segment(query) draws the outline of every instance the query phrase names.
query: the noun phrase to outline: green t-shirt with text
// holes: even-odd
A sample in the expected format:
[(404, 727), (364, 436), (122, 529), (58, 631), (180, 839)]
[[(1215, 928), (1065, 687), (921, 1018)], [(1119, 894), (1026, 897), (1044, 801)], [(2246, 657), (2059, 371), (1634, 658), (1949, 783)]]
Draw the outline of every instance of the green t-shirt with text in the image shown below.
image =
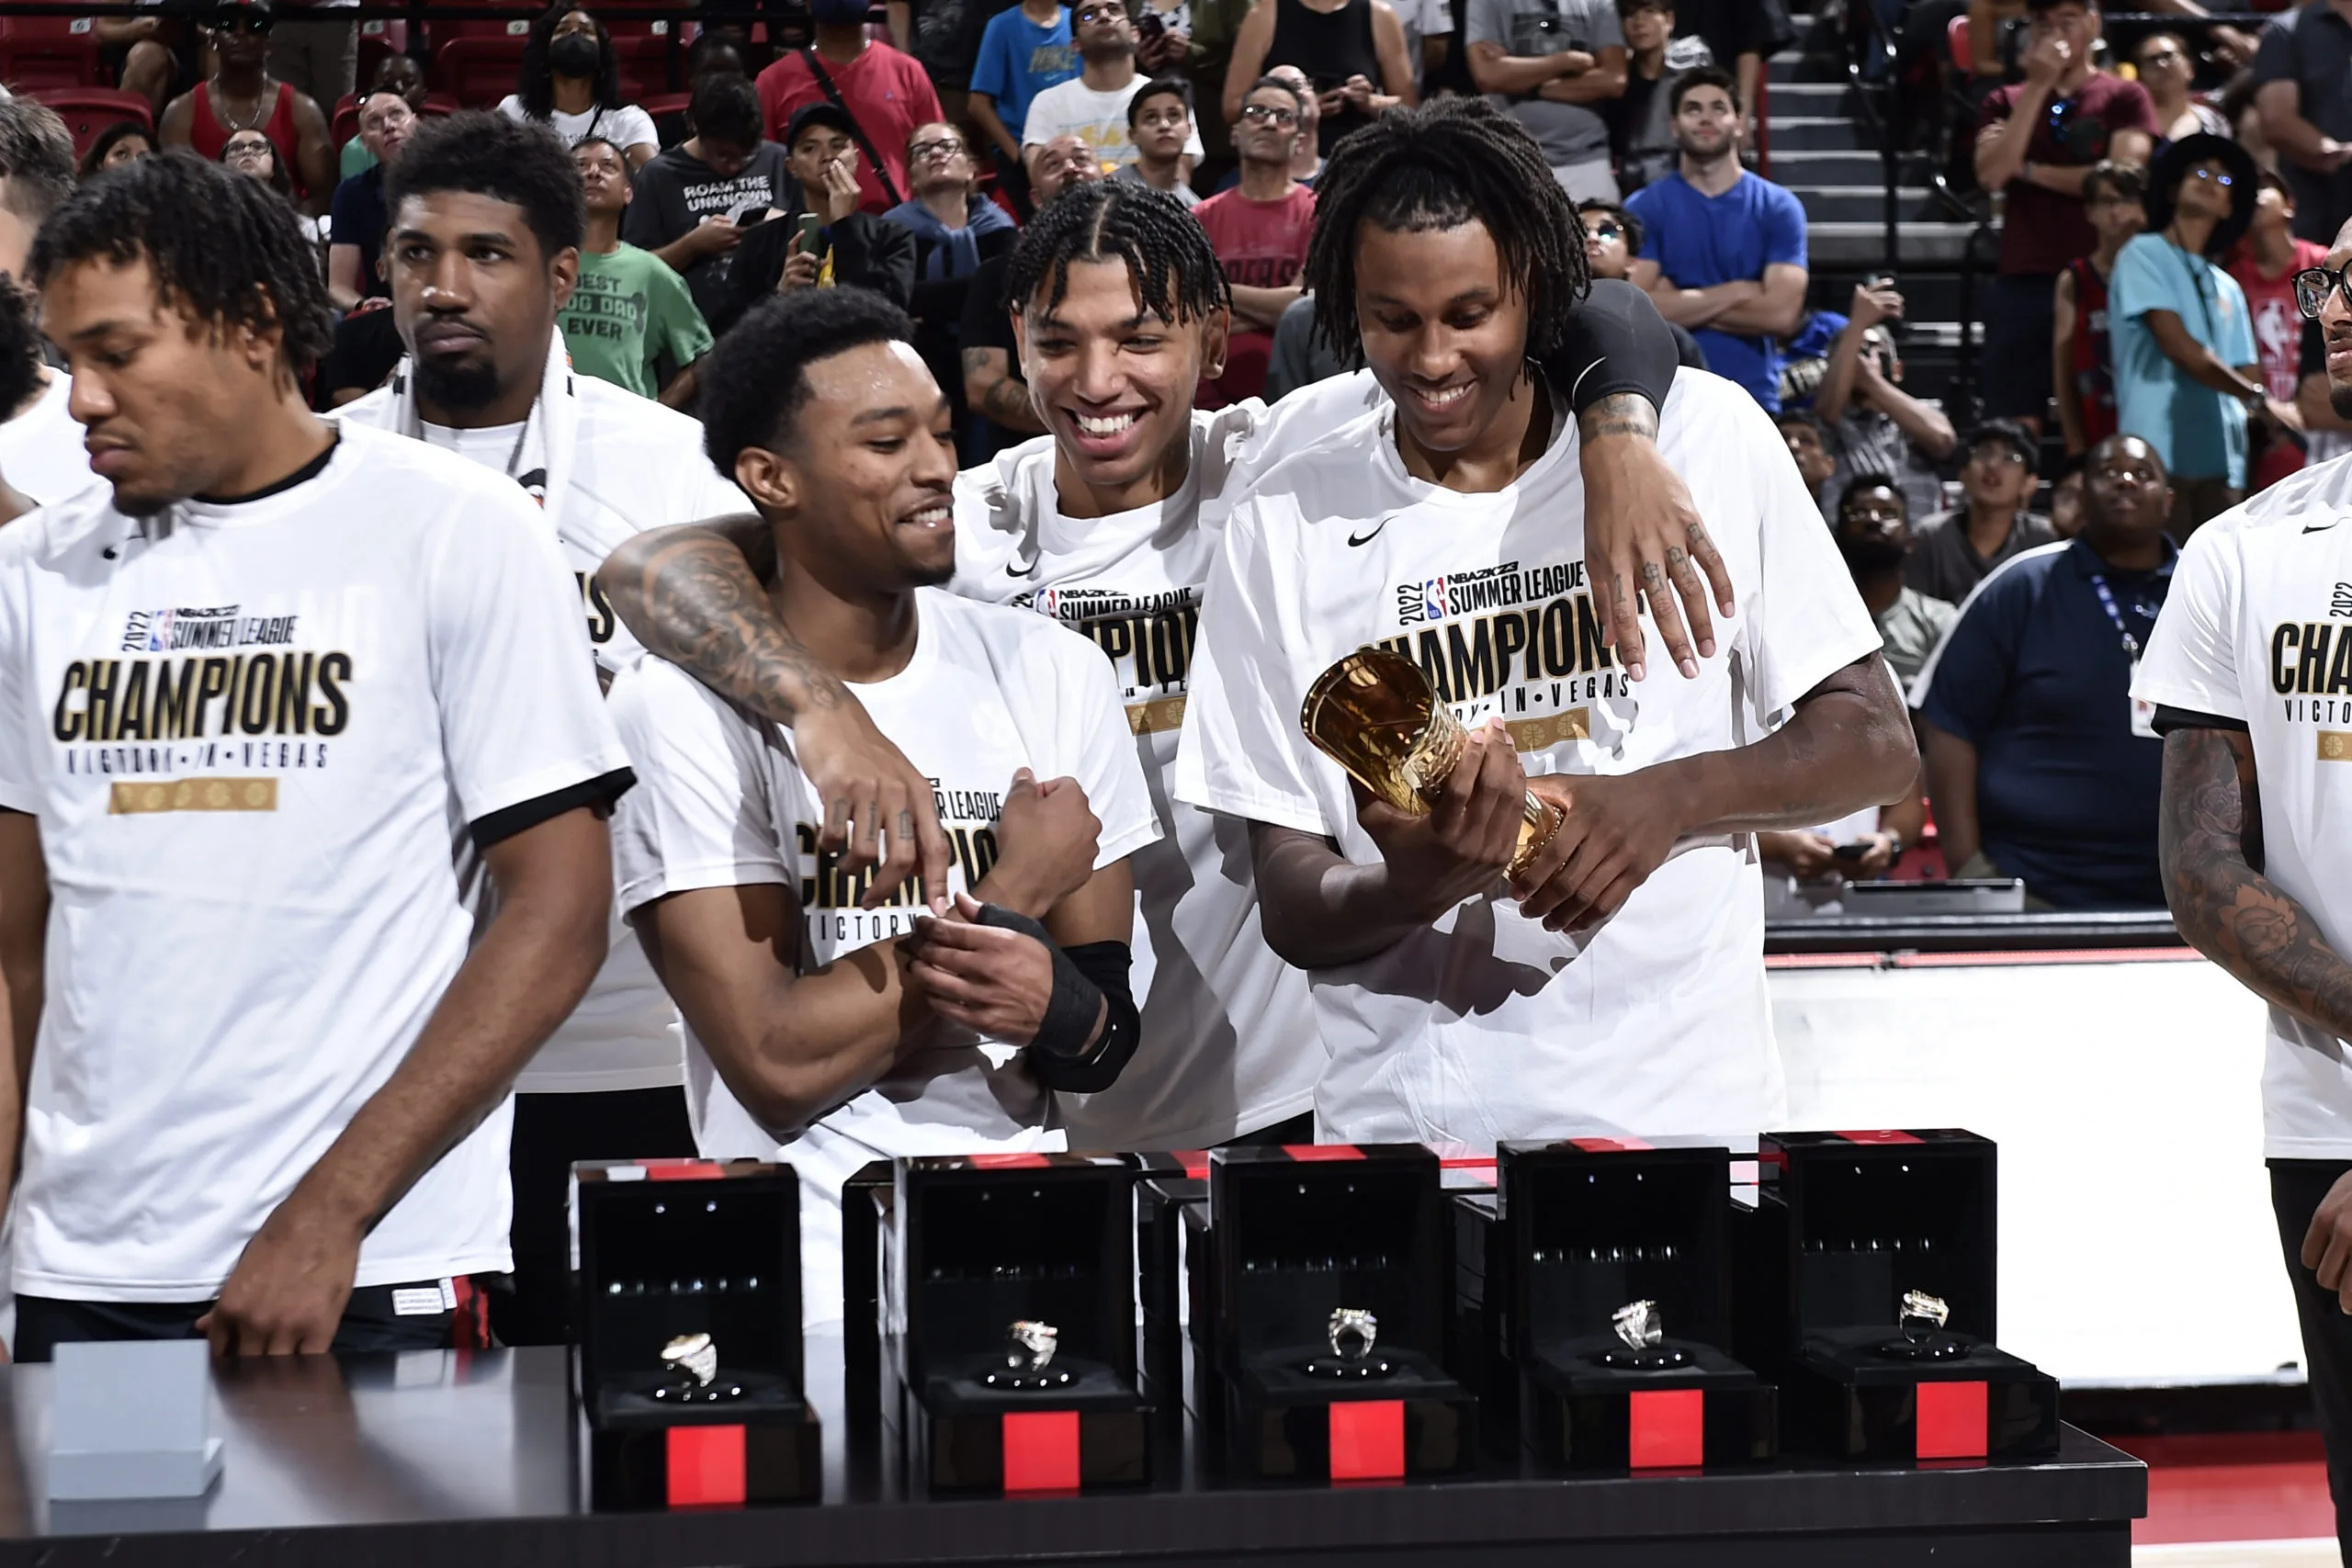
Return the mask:
[(650, 399), (660, 391), (660, 367), (665, 358), (675, 371), (692, 364), (710, 350), (714, 339), (680, 275), (650, 253), (623, 243), (612, 254), (581, 253), (578, 285), (558, 320), (575, 369)]

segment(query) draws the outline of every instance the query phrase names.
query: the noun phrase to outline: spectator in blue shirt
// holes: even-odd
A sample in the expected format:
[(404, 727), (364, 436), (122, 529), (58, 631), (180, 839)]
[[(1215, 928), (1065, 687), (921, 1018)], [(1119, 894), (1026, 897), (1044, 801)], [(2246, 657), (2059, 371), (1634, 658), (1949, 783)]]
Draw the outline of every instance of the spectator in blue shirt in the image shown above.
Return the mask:
[(1946, 859), (1955, 877), (2022, 876), (2030, 903), (2060, 909), (2164, 906), (2156, 841), (2162, 747), (2152, 728), (2153, 711), (2134, 705), (2129, 690), (2134, 666), (2165, 600), (2177, 551), (2163, 533), (2173, 503), (2164, 463), (2149, 441), (2120, 433), (2098, 444), (2086, 457), (2083, 531), (2073, 540), (2036, 547), (2001, 564), (1979, 584), (1917, 682), (1926, 784)]
[(971, 73), (967, 101), (971, 118), (994, 148), (999, 176), (1026, 210), (1027, 182), (1023, 168), (1021, 137), (1032, 99), (1042, 91), (1078, 75), (1078, 64), (1073, 49), (1069, 9), (1057, 0), (1023, 0), (1023, 4), (992, 16), (985, 27)]
[(2178, 539), (2243, 498), (2246, 483), (2247, 414), (2266, 408), (2266, 389), (2247, 304), (2239, 284), (2210, 258), (2225, 254), (2251, 225), (2257, 195), (2256, 165), (2249, 153), (2227, 138), (2199, 133), (2174, 142), (2156, 159), (2144, 197), (2148, 229), (2121, 247), (2110, 276), (2109, 316), (2118, 429), (2146, 438), (2174, 475), (2173, 534)]
[(1743, 169), (1737, 157), (1742, 109), (1733, 78), (1719, 67), (1706, 66), (1682, 73), (1668, 87), (1669, 114), (1679, 152), (1678, 171), (1635, 193), (1625, 204), (1646, 231), (1632, 280), (1648, 292), (1668, 321), (1689, 328), (1713, 371), (1740, 383), (1770, 412), (1779, 412), (1782, 340), (1795, 333), (1802, 321), (1808, 278), (1805, 218), (1796, 196)]

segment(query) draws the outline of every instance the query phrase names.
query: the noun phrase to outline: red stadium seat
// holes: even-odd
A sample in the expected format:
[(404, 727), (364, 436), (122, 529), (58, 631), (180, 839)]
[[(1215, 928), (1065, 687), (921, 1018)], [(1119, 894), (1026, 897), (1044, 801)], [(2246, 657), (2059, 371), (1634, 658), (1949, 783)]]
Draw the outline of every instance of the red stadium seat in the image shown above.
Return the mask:
[(93, 20), (87, 17), (12, 17), (0, 15), (0, 84), (28, 94), (50, 88), (99, 87), (107, 85)]
[[(434, 75), (438, 88), (468, 107), (490, 107), (515, 90), (526, 38), (472, 35), (450, 38), (435, 46)], [(435, 32), (444, 32), (449, 24), (439, 24)], [(457, 24), (460, 26), (481, 26), (485, 24)]]
[[(616, 33), (613, 38), (623, 98), (644, 106), (648, 99), (668, 96), (683, 87), (673, 87), (671, 78), (672, 39), (666, 35), (625, 36)], [(684, 39), (677, 44), (679, 62), (683, 70)]]
[(1963, 15), (1951, 18), (1947, 28), (1948, 49), (1954, 65), (1961, 74), (1967, 75), (1973, 71), (1973, 51), (1967, 17)]
[[(356, 96), (346, 96), (334, 106), (331, 124), (331, 141), (339, 152), (342, 147), (358, 135), (358, 101)], [(457, 111), (459, 106), (456, 99), (438, 94), (428, 94), (420, 113), (426, 117), (444, 116)]]
[(84, 153), (101, 132), (113, 124), (127, 121), (136, 123), (153, 136), (152, 110), (145, 97), (138, 94), (103, 87), (59, 87), (32, 90), (26, 96), (53, 109), (63, 118), (72, 135), (77, 158)]

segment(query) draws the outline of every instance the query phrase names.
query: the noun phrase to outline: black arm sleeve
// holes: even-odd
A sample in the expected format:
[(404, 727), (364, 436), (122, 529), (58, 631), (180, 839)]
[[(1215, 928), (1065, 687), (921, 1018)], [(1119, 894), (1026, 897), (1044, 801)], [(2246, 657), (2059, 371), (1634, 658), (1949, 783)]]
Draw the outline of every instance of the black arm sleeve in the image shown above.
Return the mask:
[(982, 905), (979, 923), (1017, 931), (1041, 942), (1052, 957), (1054, 982), (1044, 1021), (1025, 1054), (1040, 1082), (1059, 1092), (1093, 1093), (1111, 1088), (1134, 1053), (1139, 1039), (1139, 1014), (1130, 991), (1131, 953), (1126, 942), (1104, 942), (1062, 949), (1036, 919), (992, 904)]
[(1603, 279), (1593, 282), (1589, 297), (1573, 312), (1566, 337), (1558, 350), (1545, 360), (1543, 367), (1555, 391), (1567, 395), (1573, 412), (1579, 415), (1606, 397), (1630, 392), (1646, 399), (1655, 410), (1663, 408), (1679, 361), (1679, 351), (1672, 332), (1645, 292), (1627, 281)]

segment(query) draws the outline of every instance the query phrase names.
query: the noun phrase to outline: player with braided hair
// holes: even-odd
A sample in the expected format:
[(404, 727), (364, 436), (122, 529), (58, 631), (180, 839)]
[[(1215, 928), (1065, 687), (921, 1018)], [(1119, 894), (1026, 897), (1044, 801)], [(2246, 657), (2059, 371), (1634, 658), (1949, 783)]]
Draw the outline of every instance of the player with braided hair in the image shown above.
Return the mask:
[[(101, 480), (0, 531), (0, 1000), (19, 1048), (0, 1069), (0, 1122), (23, 1128), (13, 1263), (18, 1360), (45, 1360), (57, 1342), (205, 1336), (224, 1354), (390, 1350), (467, 1345), (472, 1274), (508, 1272), (506, 1158), (514, 1078), (582, 995), (605, 954), (611, 883), (605, 812), (631, 780), (590, 668), (577, 592), (535, 506), (511, 481), (421, 443), (312, 414), (300, 381), (327, 343), (325, 281), (293, 210), (257, 180), (175, 151), (82, 186), (43, 225), (30, 257), (46, 333), (73, 369), (72, 404)], [(499, 896), (478, 928), (479, 867)], [(450, 832), (462, 820), (472, 850), (461, 863)]]
[[(1908, 791), (1917, 758), (1873, 627), (1770, 422), (1741, 389), (1701, 371), (1679, 375), (1661, 411), (1659, 450), (1687, 479), (1726, 561), (1741, 615), (1693, 679), (1635, 681), (1602, 643), (1600, 587), (1588, 573), (1586, 534), (1603, 514), (1578, 466), (1560, 370), (1544, 352), (1569, 332), (1587, 277), (1577, 220), (1530, 135), (1480, 101), (1443, 100), (1389, 114), (1336, 145), (1317, 183), (1318, 221), (1306, 268), (1323, 330), (1386, 394), (1373, 411), (1280, 457), (1235, 501), (1205, 591), (1174, 785), (1178, 798), (1247, 831), (1267, 942), (1308, 974), (1327, 1064), (1316, 1093), (1317, 1133), (1351, 1141), (1494, 1141), (1586, 1132), (1747, 1137), (1781, 1116), (1761, 959), (1761, 886), (1747, 833), (1836, 818)], [(1430, 812), (1410, 816), (1363, 793), (1299, 731), (1303, 698), (1326, 668), (1370, 644), (1410, 660), (1471, 736)], [(1653, 600), (1668, 592), (1662, 571), (1641, 584)]]
[[(1360, 413), (1383, 397), (1371, 376), (1348, 377), (1302, 391), (1272, 410), (1253, 400), (1211, 412), (1193, 408), (1196, 389), (1223, 368), (1229, 325), (1227, 283), (1203, 228), (1173, 197), (1135, 183), (1109, 182), (1075, 186), (1044, 207), (1008, 257), (1006, 294), (1031, 401), (1047, 433), (958, 478), (955, 592), (1036, 610), (1092, 638), (1117, 673), (1131, 732), (1159, 813), (1162, 837), (1132, 857), (1140, 913), (1134, 946), (1143, 1043), (1114, 1087), (1060, 1106), (1077, 1146), (1195, 1147), (1253, 1134), (1298, 1141), (1321, 1062), (1302, 977), (1269, 952), (1260, 932), (1241, 826), (1173, 803), (1169, 789), (1205, 580), (1231, 500), (1291, 429), (1317, 432)], [(608, 562), (602, 579), (623, 617), (648, 647), (695, 670), (693, 637), (739, 610), (710, 600), (720, 582), (752, 583), (747, 563), (718, 531), (643, 535)], [(765, 712), (755, 660), (713, 684), (746, 707)], [(775, 635), (762, 625), (741, 633), (741, 647)], [(738, 604), (765, 605), (754, 587)]]

